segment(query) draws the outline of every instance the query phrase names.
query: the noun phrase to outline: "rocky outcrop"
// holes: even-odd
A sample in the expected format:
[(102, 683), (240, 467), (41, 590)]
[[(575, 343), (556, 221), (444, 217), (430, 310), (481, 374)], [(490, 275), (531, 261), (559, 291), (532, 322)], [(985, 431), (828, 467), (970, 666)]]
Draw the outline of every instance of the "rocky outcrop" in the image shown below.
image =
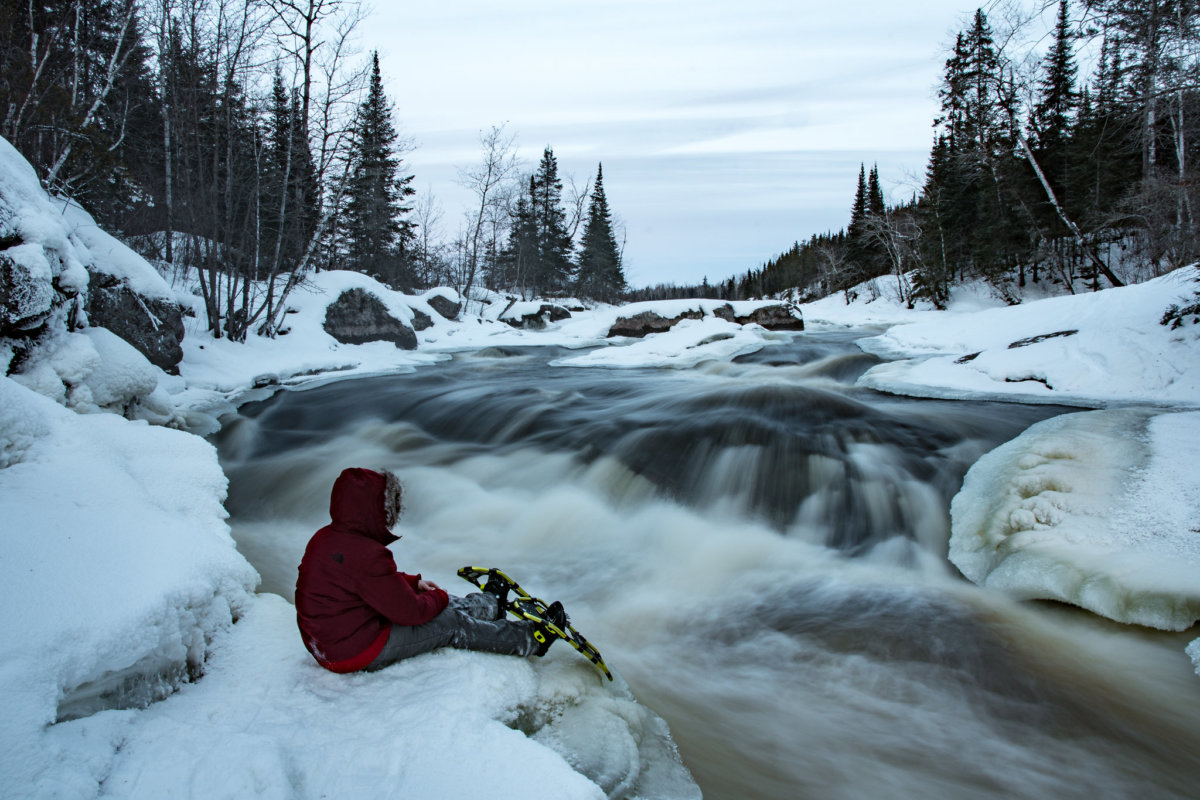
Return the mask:
[[(40, 246), (22, 244), (0, 252), (0, 336), (27, 336), (35, 333), (45, 324), (53, 307), (55, 292), (50, 277), (50, 268)], [(39, 258), (45, 269), (37, 269), (38, 264), (29, 262)]]
[(726, 305), (714, 311), (717, 316), (721, 316), (720, 311), (724, 309), (728, 309), (733, 321), (739, 324), (756, 324), (771, 330), (803, 330), (804, 326), (801, 313), (795, 305), (788, 303), (778, 303), (769, 305), (758, 306), (745, 315), (735, 315), (732, 306)]
[(418, 309), (412, 309), (413, 313), (413, 319), (412, 326), (415, 331), (422, 331), (432, 327), (433, 321), (431, 317)]
[(178, 305), (165, 299), (140, 295), (118, 278), (101, 272), (89, 270), (90, 284), (85, 310), (91, 325), (106, 328), (130, 344), (153, 364), (171, 374), (178, 374), (178, 366), (183, 357), (182, 343), (184, 336), (183, 311)]
[(641, 338), (649, 334), (665, 332), (684, 319), (701, 319), (705, 315), (699, 310), (692, 310), (673, 317), (665, 317), (653, 311), (644, 311), (629, 317), (621, 317), (611, 326), (607, 336), (623, 336)]
[(443, 294), (427, 294), (424, 299), (435, 312), (447, 320), (455, 320), (461, 312), (462, 308), (462, 304), (451, 300)]
[(531, 330), (543, 330), (548, 324), (570, 318), (571, 314), (568, 310), (559, 305), (543, 303), (535, 310), (525, 310), (521, 313), (504, 312), (501, 316), (501, 320), (513, 327)]
[(403, 349), (412, 350), (418, 346), (414, 330), (391, 315), (381, 300), (363, 289), (356, 288), (345, 291), (327, 307), (323, 329), (342, 344), (361, 344), (377, 341), (388, 341)]
[[(737, 315), (733, 306), (727, 303), (712, 309), (711, 316), (739, 324), (756, 324), (771, 330), (803, 330), (803, 322), (799, 309), (792, 304), (784, 303), (756, 306), (748, 314)], [(706, 316), (704, 310), (697, 307), (670, 318), (649, 309), (627, 317), (621, 317), (609, 328), (608, 337), (623, 336), (640, 338), (650, 334), (665, 332), (684, 319), (698, 320)]]

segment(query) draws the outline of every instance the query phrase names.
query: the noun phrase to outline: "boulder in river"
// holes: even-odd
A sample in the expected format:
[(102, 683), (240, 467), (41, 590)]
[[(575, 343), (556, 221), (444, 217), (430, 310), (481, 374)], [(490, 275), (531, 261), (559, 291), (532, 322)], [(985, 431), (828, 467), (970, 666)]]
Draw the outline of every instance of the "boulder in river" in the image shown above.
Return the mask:
[(417, 348), (417, 339), (414, 330), (390, 314), (382, 301), (374, 295), (360, 288), (353, 288), (345, 291), (327, 307), (323, 329), (342, 344), (361, 344), (377, 341), (388, 341), (403, 349), (412, 350)]

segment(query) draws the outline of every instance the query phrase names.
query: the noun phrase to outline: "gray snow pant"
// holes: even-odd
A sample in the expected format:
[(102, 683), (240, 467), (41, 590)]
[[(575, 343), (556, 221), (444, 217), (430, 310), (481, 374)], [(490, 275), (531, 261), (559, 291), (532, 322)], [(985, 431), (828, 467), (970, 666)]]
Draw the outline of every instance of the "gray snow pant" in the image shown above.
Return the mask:
[(506, 620), (495, 596), (487, 593), (473, 593), (464, 597), (450, 596), (448, 606), (429, 622), (415, 626), (393, 625), (386, 644), (378, 656), (366, 667), (366, 671), (375, 671), (401, 660), (444, 647), (490, 652), (511, 655), (528, 655), (534, 651), (536, 643), (533, 637), (533, 623), (526, 621)]

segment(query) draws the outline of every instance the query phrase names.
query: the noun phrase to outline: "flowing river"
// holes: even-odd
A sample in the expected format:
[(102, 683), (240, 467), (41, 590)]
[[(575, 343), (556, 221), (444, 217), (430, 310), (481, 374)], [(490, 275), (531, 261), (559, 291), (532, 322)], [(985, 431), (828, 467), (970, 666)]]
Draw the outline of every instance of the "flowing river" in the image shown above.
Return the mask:
[(1061, 605), (1015, 603), (967, 584), (946, 560), (949, 502), (975, 458), (1063, 408), (894, 398), (853, 387), (855, 378), (876, 361), (852, 345), (863, 332), (807, 333), (739, 360), (685, 371), (553, 368), (557, 348), (485, 349), (409, 374), (341, 381), (246, 404), (215, 438), (231, 487), (227, 505), (238, 546), (264, 576), (262, 589), (292, 598), (296, 568), (309, 535), (328, 520), (328, 492), (340, 469), (350, 466), (390, 467), (407, 486), (396, 562), (461, 594), (471, 588), (453, 575), (461, 565), (500, 566), (546, 600), (558, 599), (643, 703), (663, 716), (706, 798), (1155, 798), (1200, 796), (1200, 683), (1183, 651), (1187, 637), (1123, 627)]

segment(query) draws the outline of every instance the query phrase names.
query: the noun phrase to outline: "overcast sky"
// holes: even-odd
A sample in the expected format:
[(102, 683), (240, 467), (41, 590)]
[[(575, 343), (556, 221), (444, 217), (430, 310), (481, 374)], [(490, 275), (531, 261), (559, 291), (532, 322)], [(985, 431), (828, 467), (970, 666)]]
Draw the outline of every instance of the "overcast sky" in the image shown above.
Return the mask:
[(502, 122), (515, 135), (527, 170), (532, 170), (546, 145), (553, 147), (561, 175), (587, 181), (602, 161), (609, 207), (624, 225), (626, 274), (631, 284), (714, 282), (758, 266), (799, 239), (846, 226), (860, 162), (877, 165), (889, 201), (909, 198), (918, 186), (932, 139), (937, 104), (935, 91), (946, 57), (944, 49), (976, 5), (956, 0), (924, 0), (918, 3), (781, 0), (444, 0), (380, 4), (363, 25), (363, 46), (377, 50), (399, 129), (418, 145), (406, 160), (418, 191), (431, 190), (444, 209), (443, 234), (449, 239), (458, 228), (469, 197), (455, 182), (457, 170), (480, 160), (479, 132)]

